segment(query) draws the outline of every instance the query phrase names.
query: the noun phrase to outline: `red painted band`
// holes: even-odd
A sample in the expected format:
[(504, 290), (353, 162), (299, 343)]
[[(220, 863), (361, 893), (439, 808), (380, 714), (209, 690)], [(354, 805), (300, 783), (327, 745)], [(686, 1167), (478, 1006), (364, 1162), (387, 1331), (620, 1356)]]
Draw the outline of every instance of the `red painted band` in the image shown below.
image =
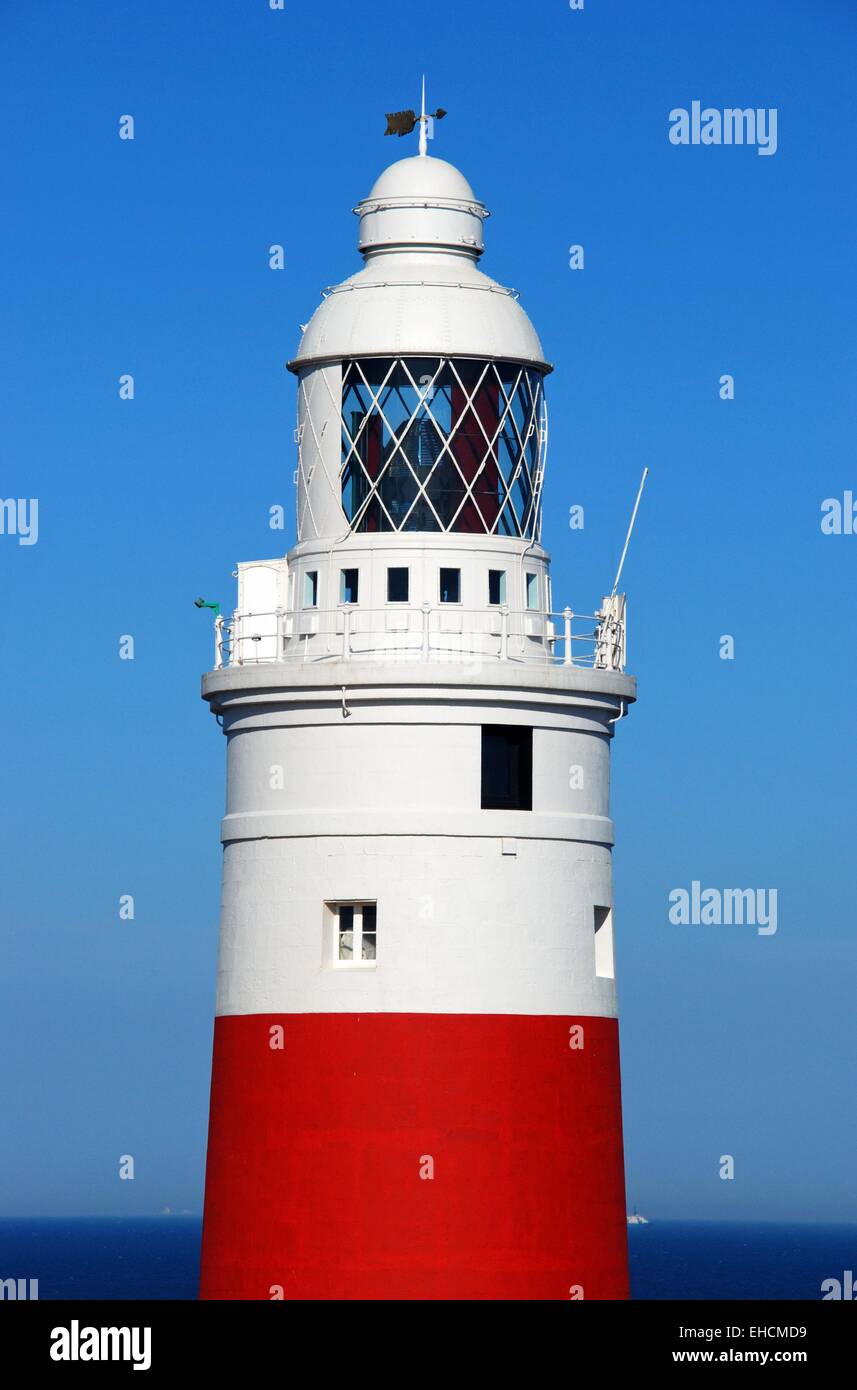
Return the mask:
[[(566, 1300), (579, 1285), (586, 1299), (628, 1298), (627, 1251), (617, 1024), (606, 1018), (374, 1013), (224, 1016), (216, 1019), (200, 1297), (210, 1299), (271, 1299), (280, 1285), (286, 1299)], [(574, 1026), (583, 1027), (583, 1049), (569, 1047)]]

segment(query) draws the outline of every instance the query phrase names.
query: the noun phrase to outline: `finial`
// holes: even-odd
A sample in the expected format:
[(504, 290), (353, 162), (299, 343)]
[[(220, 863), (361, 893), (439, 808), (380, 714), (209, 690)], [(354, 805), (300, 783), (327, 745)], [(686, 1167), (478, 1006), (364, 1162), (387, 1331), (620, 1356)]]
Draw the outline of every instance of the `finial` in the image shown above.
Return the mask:
[(447, 113), (442, 107), (433, 113), (427, 113), (425, 105), (425, 78), (423, 74), (422, 86), (421, 111), (419, 117), (413, 109), (386, 114), (387, 125), (384, 134), (401, 136), (410, 134), (419, 122), (420, 127), (419, 138), (419, 156), (426, 156), (429, 131), (429, 123), (436, 119), (443, 119)]
[(420, 118), (419, 149), (419, 156), (427, 156), (427, 128), (425, 98), (425, 76), (423, 73), (422, 80), (421, 113)]

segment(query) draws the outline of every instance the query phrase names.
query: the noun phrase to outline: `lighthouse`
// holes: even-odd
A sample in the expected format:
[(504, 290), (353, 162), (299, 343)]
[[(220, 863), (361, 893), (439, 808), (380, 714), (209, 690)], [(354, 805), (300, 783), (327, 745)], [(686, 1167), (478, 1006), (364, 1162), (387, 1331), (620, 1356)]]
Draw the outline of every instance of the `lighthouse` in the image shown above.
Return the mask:
[(540, 542), (548, 430), (546, 380), (553, 369), (517, 296), (479, 270), (488, 211), (459, 170), (428, 153), (424, 114), (397, 113), (398, 129), (419, 127), (419, 151), (388, 166), (356, 208), (362, 269), (324, 293), (289, 366), (296, 379), (296, 542), (286, 555), (238, 564), (237, 608), (215, 622), (215, 661), (202, 690), (228, 741), (221, 920), (200, 1297), (254, 1300), (548, 1300), (628, 1298), (628, 1281), (615, 971), (609, 792), (611, 741), (636, 692), (626, 668), (625, 598), (615, 591), (603, 600), (552, 594), (548, 555)]

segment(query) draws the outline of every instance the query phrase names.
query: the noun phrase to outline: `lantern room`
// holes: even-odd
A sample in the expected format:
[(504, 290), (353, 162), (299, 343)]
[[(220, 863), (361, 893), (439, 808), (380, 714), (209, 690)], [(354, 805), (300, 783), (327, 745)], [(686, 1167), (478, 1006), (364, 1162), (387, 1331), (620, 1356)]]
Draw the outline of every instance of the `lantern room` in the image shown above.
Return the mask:
[(536, 542), (548, 427), (543, 380), (549, 369), (537, 336), (514, 291), (497, 284), (478, 269), (487, 211), (461, 174), (449, 163), (421, 154), (388, 167), (357, 209), (364, 269), (330, 290), (305, 330), (297, 356), (288, 366), (298, 375), (298, 542), (380, 532), (452, 533)]

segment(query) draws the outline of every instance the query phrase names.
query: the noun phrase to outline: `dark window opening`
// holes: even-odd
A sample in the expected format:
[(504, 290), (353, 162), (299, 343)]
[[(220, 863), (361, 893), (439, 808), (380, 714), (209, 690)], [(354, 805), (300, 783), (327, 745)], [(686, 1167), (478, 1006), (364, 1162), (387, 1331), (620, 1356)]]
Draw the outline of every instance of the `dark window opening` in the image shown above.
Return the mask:
[(481, 805), (484, 809), (532, 810), (532, 728), (512, 726), (482, 726)]
[(506, 600), (506, 571), (489, 570), (489, 605), (498, 606), (505, 604)]
[(343, 569), (341, 573), (341, 591), (340, 602), (344, 604), (354, 604), (358, 603), (359, 579), (359, 571), (355, 569)]
[(440, 576), (439, 595), (441, 603), (452, 603), (456, 604), (460, 602), (460, 585), (461, 571), (457, 569), (440, 568)]
[(409, 594), (409, 570), (405, 567), (392, 567), (387, 569), (387, 602), (408, 602)]

